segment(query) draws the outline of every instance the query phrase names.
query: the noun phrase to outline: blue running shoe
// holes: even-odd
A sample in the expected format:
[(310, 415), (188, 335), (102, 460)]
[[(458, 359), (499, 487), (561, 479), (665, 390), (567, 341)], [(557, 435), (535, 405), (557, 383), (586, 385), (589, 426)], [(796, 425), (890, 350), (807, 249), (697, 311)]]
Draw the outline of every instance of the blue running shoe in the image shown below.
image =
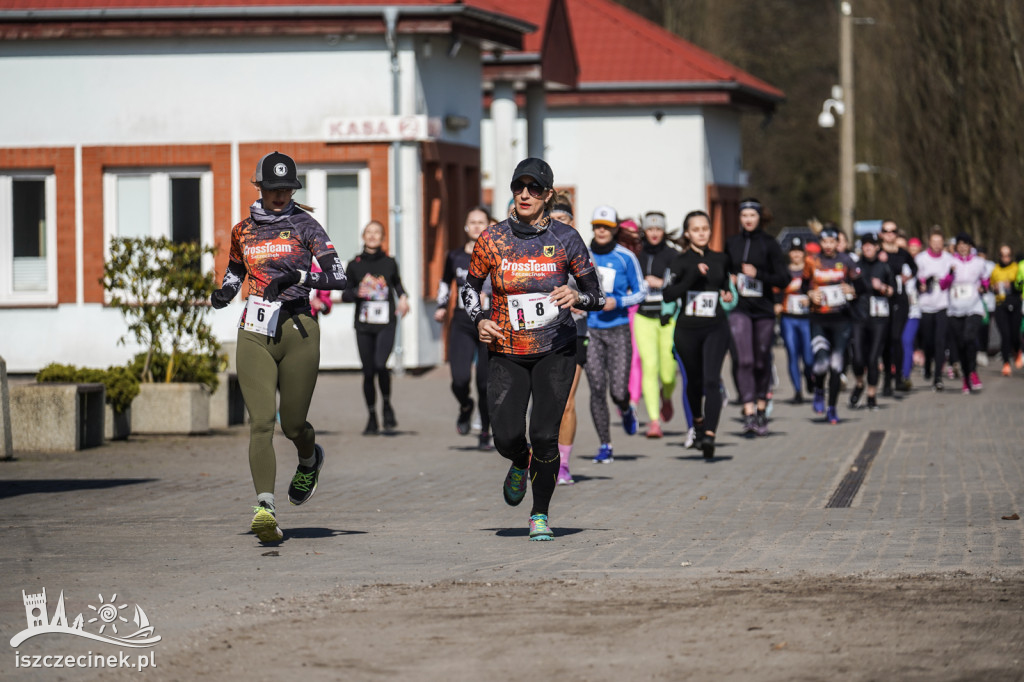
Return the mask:
[(527, 489), (528, 469), (520, 469), (512, 465), (509, 470), (505, 479), (502, 490), (504, 498), (507, 504), (511, 506), (516, 506), (521, 503), (525, 495)]
[(554, 539), (554, 535), (548, 526), (547, 522), (548, 518), (546, 514), (535, 514), (530, 517), (530, 524), (529, 539), (532, 541), (549, 541)]
[(836, 407), (829, 407), (827, 411), (826, 417), (829, 423), (834, 425), (839, 423), (839, 419), (837, 413)]
[(627, 435), (633, 436), (637, 431), (637, 419), (635, 409), (631, 406), (625, 411), (620, 411), (623, 427)]
[(602, 444), (597, 453), (593, 459), (593, 463), (610, 463), (614, 461), (613, 452), (613, 447), (609, 444)]
[(821, 389), (815, 389), (813, 400), (813, 410), (815, 414), (825, 414), (825, 408), (824, 391)]

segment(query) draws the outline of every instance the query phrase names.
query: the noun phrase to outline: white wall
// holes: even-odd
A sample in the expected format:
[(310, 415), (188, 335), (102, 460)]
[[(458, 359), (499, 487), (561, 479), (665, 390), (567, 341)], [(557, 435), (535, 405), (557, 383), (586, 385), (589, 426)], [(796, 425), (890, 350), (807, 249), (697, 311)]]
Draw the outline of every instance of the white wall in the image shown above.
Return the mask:
[[(639, 218), (647, 210), (662, 210), (672, 226), (681, 225), (682, 217), (690, 210), (706, 208), (707, 163), (705, 157), (704, 123), (701, 109), (681, 108), (663, 109), (664, 115), (659, 122), (646, 108), (549, 109), (545, 127), (546, 147), (545, 159), (550, 163), (558, 186), (576, 186), (576, 223), (586, 240), (590, 239), (589, 221), (595, 207), (605, 203), (614, 206), (621, 217)], [(492, 162), (493, 131), (490, 118), (483, 122), (482, 157), (484, 163)], [(525, 122), (521, 117), (517, 137), (525, 151)], [(499, 192), (501, 211), (508, 199), (507, 190)]]

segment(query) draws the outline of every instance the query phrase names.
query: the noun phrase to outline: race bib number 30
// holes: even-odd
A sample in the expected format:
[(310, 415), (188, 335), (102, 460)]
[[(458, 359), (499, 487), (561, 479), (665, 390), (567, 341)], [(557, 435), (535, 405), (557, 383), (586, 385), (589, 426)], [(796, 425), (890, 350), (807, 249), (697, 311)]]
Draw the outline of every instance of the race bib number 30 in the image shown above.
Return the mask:
[(560, 310), (556, 304), (551, 301), (549, 292), (508, 295), (508, 308), (510, 323), (513, 330), (522, 331), (542, 328), (557, 320)]
[(278, 321), (282, 305), (281, 301), (267, 302), (261, 297), (252, 295), (248, 297), (242, 319), (241, 329), (272, 337), (276, 336)]
[(388, 324), (390, 320), (389, 302), (386, 300), (381, 301), (376, 300), (372, 301), (364, 301), (360, 309), (359, 316), (360, 323), (375, 324)]
[(718, 293), (713, 291), (691, 291), (687, 293), (687, 303), (684, 310), (684, 314), (688, 316), (709, 318), (715, 317), (718, 303)]

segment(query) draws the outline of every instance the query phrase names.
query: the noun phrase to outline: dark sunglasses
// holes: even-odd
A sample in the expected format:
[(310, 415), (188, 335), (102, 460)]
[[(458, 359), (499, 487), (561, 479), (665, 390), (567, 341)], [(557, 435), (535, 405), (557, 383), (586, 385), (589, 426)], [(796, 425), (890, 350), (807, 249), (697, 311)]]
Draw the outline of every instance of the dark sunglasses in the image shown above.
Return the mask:
[(888, 229), (884, 229), (880, 231), (883, 234), (894, 234), (898, 231), (896, 230)]
[(517, 196), (521, 194), (522, 190), (526, 188), (531, 196), (536, 199), (540, 199), (546, 190), (540, 183), (533, 181), (527, 184), (519, 180), (514, 180), (510, 185), (512, 193)]

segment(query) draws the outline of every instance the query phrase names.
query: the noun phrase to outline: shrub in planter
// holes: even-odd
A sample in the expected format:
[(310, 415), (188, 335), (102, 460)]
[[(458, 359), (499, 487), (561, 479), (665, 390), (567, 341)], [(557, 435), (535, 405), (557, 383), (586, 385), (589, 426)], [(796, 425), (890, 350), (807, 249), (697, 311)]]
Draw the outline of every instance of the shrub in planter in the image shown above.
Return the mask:
[(37, 382), (101, 383), (105, 386), (106, 402), (115, 413), (125, 412), (131, 405), (132, 401), (139, 393), (139, 381), (131, 369), (124, 366), (112, 366), (106, 369), (81, 368), (51, 362), (36, 375)]

